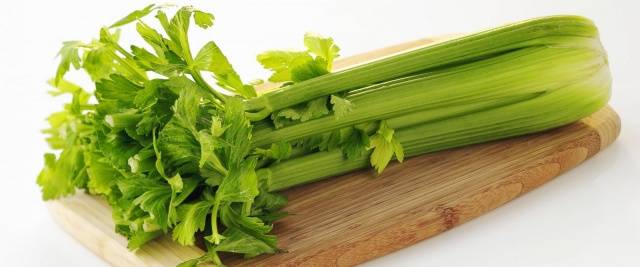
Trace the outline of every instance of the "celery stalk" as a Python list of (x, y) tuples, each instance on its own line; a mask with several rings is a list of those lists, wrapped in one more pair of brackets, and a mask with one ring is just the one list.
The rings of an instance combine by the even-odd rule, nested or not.
[[(275, 130), (264, 127), (257, 131), (254, 145), (258, 146), (278, 140), (290, 140), (367, 121), (385, 120), (396, 129), (396, 137), (403, 146), (407, 156), (411, 156), (535, 132), (541, 131), (574, 122), (595, 112), (606, 104), (610, 96), (611, 80), (606, 54), (596, 38), (557, 37), (554, 45), (533, 46), (477, 61), (390, 82), (353, 91), (349, 98), (356, 106), (352, 113), (338, 120), (330, 116)], [(269, 191), (276, 191), (370, 166), (368, 154), (355, 159), (347, 159), (340, 150), (318, 152), (281, 162), (260, 170), (261, 174), (267, 177)]]
[[(599, 44), (592, 39), (565, 37), (561, 37), (556, 45), (533, 46), (467, 64), (418, 75), (410, 79), (402, 79), (397, 82), (392, 81), (362, 89), (347, 97), (356, 106), (352, 112), (338, 119), (333, 116), (328, 116), (279, 129), (264, 127), (255, 131), (253, 146), (260, 147), (279, 141), (290, 141), (360, 123), (393, 118), (413, 113), (464, 104), (476, 105), (481, 102), (494, 101), (503, 98), (526, 97), (527, 95), (550, 92), (562, 87), (590, 76), (606, 63), (606, 57)], [(416, 124), (430, 120), (430, 116), (412, 116), (410, 123)]]
[(574, 37), (590, 39), (597, 38), (597, 31), (592, 22), (586, 18), (575, 16), (555, 16), (529, 20), (492, 29), (412, 51), (400, 54), (333, 73), (265, 93), (260, 97), (251, 100), (247, 105), (249, 109), (256, 110), (264, 109), (271, 110), (277, 110), (323, 96), (345, 91), (421, 72), (431, 71), (472, 62), (522, 48), (533, 46), (563, 44), (561, 37)]
[[(397, 130), (397, 138), (403, 145), (407, 156), (413, 156), (436, 151), (546, 130), (570, 123), (585, 117), (606, 105), (610, 95), (611, 80), (608, 67), (604, 65), (597, 73), (581, 81), (566, 85), (560, 89), (523, 101), (461, 115), (408, 127)], [(277, 191), (370, 166), (367, 154), (357, 159), (346, 159), (340, 150), (319, 152), (273, 165), (259, 171), (268, 178), (268, 190)]]

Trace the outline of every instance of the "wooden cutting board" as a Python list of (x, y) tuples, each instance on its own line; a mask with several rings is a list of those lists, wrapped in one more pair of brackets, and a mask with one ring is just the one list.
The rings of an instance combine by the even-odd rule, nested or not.
[[(606, 107), (591, 116), (573, 124), (545, 132), (414, 157), (401, 164), (391, 164), (382, 175), (376, 177), (370, 170), (356, 172), (284, 191), (290, 201), (286, 209), (291, 215), (275, 224), (274, 232), (279, 238), (279, 245), (288, 252), (258, 257), (247, 261), (231, 257), (225, 261), (228, 265), (349, 266), (369, 260), (403, 248), (447, 230), (481, 215), (539, 186), (564, 172), (573, 168), (611, 144), (617, 138), (620, 128), (619, 116), (610, 108)], [(163, 237), (145, 246), (135, 253), (126, 250), (126, 240), (114, 232), (110, 208), (102, 199), (78, 192), (75, 196), (47, 203), (56, 221), (70, 234), (110, 264), (117, 266), (174, 266), (180, 262), (200, 256), (204, 252), (196, 247), (182, 247), (172, 242), (169, 237)], [(335, 63), (337, 69), (438, 41), (435, 39), (422, 39), (343, 59)]]

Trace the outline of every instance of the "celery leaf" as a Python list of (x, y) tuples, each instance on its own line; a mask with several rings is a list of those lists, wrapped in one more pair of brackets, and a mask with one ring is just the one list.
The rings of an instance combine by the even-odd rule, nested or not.
[(332, 70), (333, 60), (338, 57), (340, 49), (334, 42), (334, 41), (331, 37), (327, 37), (314, 33), (306, 33), (304, 37), (304, 44), (310, 52), (314, 54), (323, 59), (326, 63), (326, 69), (328, 72)]
[(195, 232), (202, 231), (205, 229), (206, 218), (213, 204), (209, 201), (203, 200), (198, 202), (181, 205), (178, 209), (179, 222), (173, 230), (173, 239), (183, 245), (193, 245), (195, 240)]
[(218, 83), (222, 87), (236, 93), (246, 98), (254, 97), (256, 96), (256, 92), (253, 86), (248, 84), (244, 84), (239, 76), (217, 45), (212, 40), (202, 47), (195, 58), (195, 68), (212, 72)]
[(194, 20), (196, 24), (200, 27), (204, 29), (208, 28), (212, 26), (215, 19), (214, 15), (210, 13), (197, 10), (195, 10), (194, 13)]
[(371, 165), (376, 169), (377, 173), (381, 173), (386, 167), (393, 156), (395, 155), (398, 161), (402, 162), (404, 158), (404, 153), (402, 145), (399, 142), (394, 136), (394, 130), (387, 125), (386, 121), (381, 121), (378, 131), (370, 139), (370, 146), (373, 150), (370, 159)]
[(110, 27), (111, 28), (122, 26), (132, 22), (140, 19), (144, 17), (150, 13), (154, 10), (159, 8), (161, 7), (154, 5), (156, 4), (151, 4), (139, 10), (136, 10), (132, 12), (123, 18), (112, 24)]
[(334, 111), (335, 119), (339, 119), (343, 117), (350, 112), (351, 112), (354, 107), (354, 104), (350, 101), (346, 99), (339, 97), (335, 95), (331, 95), (330, 102), (332, 105), (332, 110)]

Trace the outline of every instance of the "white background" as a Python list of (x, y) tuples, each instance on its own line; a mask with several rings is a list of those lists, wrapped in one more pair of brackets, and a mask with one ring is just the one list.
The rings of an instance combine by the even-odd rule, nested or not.
[[(342, 55), (348, 55), (426, 36), (472, 31), (530, 17), (554, 14), (580, 14), (592, 18), (600, 28), (603, 42), (609, 53), (614, 79), (613, 97), (610, 104), (621, 114), (623, 129), (618, 140), (610, 147), (579, 167), (540, 188), (488, 214), (429, 240), (368, 263), (375, 266), (640, 266), (640, 104), (639, 7), (632, 1), (506, 1), (495, 0), (473, 1), (379, 1), (279, 0), (221, 1), (183, 1), (212, 12), (218, 17), (214, 28), (207, 31), (193, 30), (199, 41), (215, 39), (245, 79), (266, 77), (253, 58), (259, 51), (275, 48), (301, 48), (303, 33), (309, 30), (333, 36), (342, 49)], [(60, 101), (54, 101), (47, 95), (45, 82), (54, 73), (57, 62), (54, 57), (62, 41), (72, 39), (87, 40), (96, 36), (98, 27), (111, 23), (125, 14), (146, 4), (142, 1), (2, 1), (0, 14), (0, 266), (102, 266), (106, 264), (64, 233), (50, 218), (34, 180), (43, 163), (42, 154), (47, 148), (39, 131), (45, 127), (44, 117), (60, 107)]]

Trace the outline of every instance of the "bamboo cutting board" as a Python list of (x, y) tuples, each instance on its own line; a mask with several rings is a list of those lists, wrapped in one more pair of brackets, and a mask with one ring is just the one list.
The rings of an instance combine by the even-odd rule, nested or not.
[[(285, 253), (263, 256), (247, 261), (235, 258), (225, 259), (228, 265), (350, 266), (403, 248), (447, 230), (483, 214), (539, 186), (564, 172), (573, 168), (611, 144), (617, 138), (620, 128), (619, 116), (610, 108), (606, 107), (591, 116), (573, 124), (545, 132), (414, 157), (401, 164), (391, 164), (381, 176), (374, 177), (372, 170), (360, 171), (284, 191), (290, 201), (286, 209), (291, 215), (276, 223), (274, 230)], [(66, 231), (110, 264), (118, 266), (174, 266), (180, 262), (200, 256), (204, 252), (196, 247), (181, 247), (165, 236), (132, 253), (126, 249), (126, 240), (115, 233), (109, 206), (98, 198), (81, 193), (71, 197), (47, 203), (53, 216)], [(435, 39), (423, 39), (343, 59), (335, 64), (336, 68), (342, 68), (376, 58), (435, 42)]]

